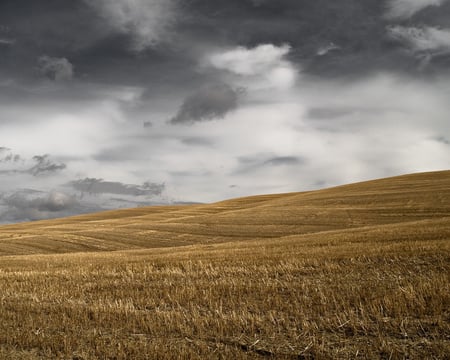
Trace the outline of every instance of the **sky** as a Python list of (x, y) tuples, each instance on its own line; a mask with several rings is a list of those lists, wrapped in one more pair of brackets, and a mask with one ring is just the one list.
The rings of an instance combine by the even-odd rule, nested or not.
[(0, 0), (0, 224), (59, 217), (116, 208), (164, 204), (211, 202), (248, 195), (313, 190), (352, 182), (416, 172), (450, 169), (450, 0), (115, 0)]

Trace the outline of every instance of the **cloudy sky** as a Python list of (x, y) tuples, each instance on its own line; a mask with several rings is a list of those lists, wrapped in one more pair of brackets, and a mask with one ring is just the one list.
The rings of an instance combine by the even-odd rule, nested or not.
[(113, 208), (169, 203), (208, 202), (246, 195), (310, 190), (351, 182), (406, 173), (450, 168), (450, 1), (441, 0), (117, 0), (0, 0), (0, 223), (42, 219)]

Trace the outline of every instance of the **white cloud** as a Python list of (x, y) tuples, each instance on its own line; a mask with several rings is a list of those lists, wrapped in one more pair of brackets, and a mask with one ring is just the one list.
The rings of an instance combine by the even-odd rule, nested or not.
[(160, 41), (166, 35), (171, 23), (175, 17), (175, 7), (174, 0), (84, 0), (90, 5), (107, 21), (113, 30), (120, 33), (129, 34), (133, 37), (132, 49), (136, 51), (142, 51)]
[[(2, 153), (16, 153), (26, 160), (37, 154), (50, 154), (55, 161), (67, 164), (67, 168), (49, 177), (37, 177), (25, 172), (1, 176), (2, 191), (12, 192), (16, 189), (29, 186), (49, 193), (52, 189), (69, 194), (71, 190), (60, 186), (76, 179), (97, 178), (128, 184), (140, 184), (148, 180), (167, 184), (167, 196), (174, 200), (211, 201), (259, 193), (274, 193), (305, 190), (373, 178), (422, 171), (450, 168), (450, 146), (446, 143), (450, 136), (450, 125), (448, 121), (450, 80), (447, 76), (430, 81), (385, 74), (357, 80), (320, 79), (304, 75), (301, 82), (284, 91), (249, 91), (239, 108), (227, 115), (227, 122), (200, 122), (188, 127), (168, 126), (165, 121), (173, 112), (173, 108), (157, 101), (150, 107), (128, 113), (121, 107), (122, 102), (135, 102), (141, 92), (140, 88), (95, 89), (79, 88), (88, 95), (70, 104), (46, 95), (47, 100), (36, 107), (25, 107), (22, 100), (3, 102), (0, 117), (0, 146), (13, 149)], [(106, 197), (81, 198), (79, 203), (105, 207), (124, 206), (122, 195), (119, 200)], [(228, 74), (249, 83), (265, 73), (261, 71), (252, 75)], [(30, 169), (30, 163), (1, 163), (0, 170), (15, 167)], [(144, 129), (136, 116), (153, 122), (153, 127)], [(298, 159), (277, 166), (275, 159)], [(177, 96), (165, 93), (160, 95), (162, 99)], [(56, 89), (62, 85), (51, 83)]]
[[(356, 80), (318, 79), (304, 76), (300, 86), (293, 87), (283, 96), (278, 96), (276, 91), (249, 93), (249, 99), (241, 104), (240, 108), (227, 116), (227, 122), (203, 122), (191, 127), (161, 127), (157, 125), (150, 130), (154, 137), (151, 152), (156, 160), (152, 160), (151, 171), (161, 171), (172, 196), (179, 199), (209, 202), (215, 200), (260, 193), (272, 193), (304, 190), (393, 175), (449, 168), (450, 148), (445, 142), (433, 140), (439, 137), (446, 139), (450, 137), (450, 127), (447, 114), (450, 109), (446, 95), (450, 88), (450, 80), (446, 77), (437, 82), (430, 82), (387, 74)], [(176, 141), (179, 136), (208, 139), (212, 144), (197, 146)], [(296, 158), (302, 161), (275, 167), (269, 160), (273, 158)], [(323, 109), (321, 118), (309, 117), (310, 109)], [(240, 163), (239, 159), (255, 159), (254, 162)]]
[[(125, 135), (127, 126), (124, 116), (124, 109), (128, 106), (132, 106), (141, 93), (143, 89), (128, 87), (119, 87), (113, 88), (100, 86), (73, 84), (70, 91), (64, 89), (64, 84), (52, 83), (45, 87), (31, 88), (26, 89), (30, 95), (34, 92), (41, 94), (33, 99), (38, 104), (34, 107), (24, 106), (23, 101), (19, 97), (16, 101), (2, 102), (2, 113), (0, 117), (0, 145), (13, 149), (28, 159), (37, 154), (54, 154), (65, 157), (83, 158), (88, 156), (119, 134)], [(75, 96), (82, 93), (86, 96)]]
[(64, 58), (60, 58), (45, 56), (41, 56), (38, 60), (38, 64), (40, 72), (44, 75), (52, 79), (53, 80), (58, 81), (71, 80), (73, 76), (74, 71), (73, 70), (73, 66), (68, 59)]
[(387, 12), (387, 17), (393, 19), (405, 19), (409, 18), (418, 12), (430, 6), (439, 6), (448, 0), (389, 0)]
[(404, 43), (415, 52), (431, 52), (444, 53), (450, 51), (450, 29), (441, 29), (433, 27), (425, 27), (421, 28), (415, 27), (394, 26), (389, 28), (388, 31), (391, 37)]
[(328, 44), (319, 48), (316, 53), (319, 56), (323, 56), (329, 53), (329, 52), (341, 49), (341, 48), (332, 42)]
[(210, 56), (209, 59), (210, 62), (215, 68), (228, 70), (241, 75), (252, 75), (259, 74), (284, 62), (283, 58), (289, 53), (290, 48), (287, 44), (279, 47), (271, 44), (264, 44), (251, 49), (240, 46), (231, 50), (217, 53)]
[(247, 48), (240, 46), (230, 50), (220, 51), (208, 56), (206, 60), (206, 64), (220, 70), (225, 70), (236, 76), (243, 78), (252, 79), (252, 84), (258, 87), (272, 87), (280, 89), (289, 89), (294, 85), (297, 78), (298, 73), (296, 69), (286, 58), (291, 49), (289, 45), (276, 46), (271, 44), (264, 44), (253, 48)]

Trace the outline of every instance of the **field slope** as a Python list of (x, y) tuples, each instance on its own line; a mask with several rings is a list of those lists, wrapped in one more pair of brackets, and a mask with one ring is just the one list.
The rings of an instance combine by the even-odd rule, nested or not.
[(0, 227), (0, 255), (10, 255), (56, 253), (137, 249), (199, 244), (207, 244), (261, 238), (271, 239), (326, 231), (347, 230), (367, 226), (377, 226), (427, 220), (440, 222), (450, 217), (450, 171), (416, 174), (366, 182), (317, 191), (248, 197), (204, 205), (174, 206), (160, 206), (112, 211), (61, 219), (5, 226)]
[(248, 197), (205, 205), (153, 207), (112, 211), (55, 220), (0, 226), (0, 359), (236, 359), (259, 358), (302, 359), (449, 359), (450, 349), (450, 170), (401, 176), (309, 192)]

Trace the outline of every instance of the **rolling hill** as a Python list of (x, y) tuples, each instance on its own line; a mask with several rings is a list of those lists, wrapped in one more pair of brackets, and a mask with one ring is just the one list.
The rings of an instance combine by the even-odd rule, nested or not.
[(93, 251), (103, 251), (167, 247), (198, 244), (206, 244), (262, 238), (271, 239), (330, 231), (345, 231), (361, 227), (408, 223), (408, 227), (425, 220), (432, 223), (450, 225), (450, 171), (408, 175), (365, 182), (310, 192), (255, 196), (230, 200), (206, 205), (170, 206), (159, 206), (103, 212), (61, 219), (17, 224), (0, 227), (0, 255), (38, 254)]

